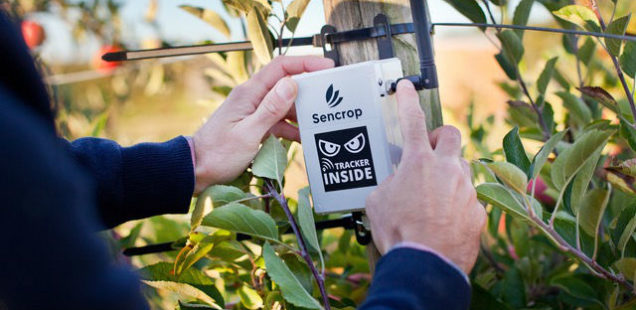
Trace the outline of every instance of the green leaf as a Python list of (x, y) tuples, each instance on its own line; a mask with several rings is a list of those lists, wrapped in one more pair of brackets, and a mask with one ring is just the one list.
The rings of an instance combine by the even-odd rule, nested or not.
[[(225, 205), (229, 203), (238, 201), (249, 197), (250, 196), (237, 187), (224, 185), (215, 185), (209, 187), (203, 192), (199, 196), (192, 215), (191, 224), (194, 231), (194, 220), (195, 214), (202, 217), (204, 210), (211, 210)], [(198, 223), (200, 224), (201, 220), (199, 219)]]
[(600, 27), (596, 16), (594, 12), (590, 9), (584, 6), (580, 5), (569, 5), (564, 7), (557, 11), (553, 12), (553, 14), (560, 18), (576, 25), (584, 29), (591, 31), (600, 31)]
[(632, 150), (636, 150), (636, 129), (634, 129), (631, 125), (627, 123), (623, 120), (621, 120), (620, 123), (620, 128), (619, 130), (620, 136), (624, 138), (627, 142), (629, 146)]
[(546, 162), (549, 156), (556, 147), (557, 145), (563, 138), (567, 132), (566, 130), (560, 132), (553, 135), (542, 147), (533, 159), (532, 166), (532, 173), (531, 177), (536, 178), (539, 174), (541, 170)]
[(617, 103), (611, 94), (601, 87), (595, 87), (585, 86), (580, 88), (577, 88), (581, 93), (588, 97), (592, 98), (615, 113), (619, 113)]
[(270, 215), (260, 210), (255, 210), (239, 203), (234, 202), (219, 208), (217, 208), (204, 217), (201, 225), (215, 227), (235, 232), (242, 233), (261, 238), (278, 242), (278, 231), (275, 222)]
[(507, 214), (528, 220), (529, 219), (525, 209), (523, 206), (510, 190), (498, 183), (484, 183), (477, 186), (476, 189), (479, 200), (492, 204), (494, 206), (504, 210)]
[(504, 275), (502, 282), (500, 282), (503, 288), (502, 297), (503, 301), (517, 308), (525, 306), (526, 302), (525, 286), (522, 275), (518, 268), (514, 267), (508, 270)]
[(577, 237), (576, 232), (577, 226), (576, 222), (576, 218), (572, 216), (568, 211), (559, 210), (554, 217), (554, 228), (557, 233), (569, 244), (573, 246), (577, 246), (576, 237)]
[(244, 283), (237, 291), (241, 301), (241, 304), (246, 308), (252, 310), (259, 309), (263, 307), (263, 300), (257, 291), (249, 287)]
[(498, 6), (500, 6), (508, 4), (508, 0), (490, 0), (490, 2)]
[(285, 149), (277, 138), (271, 135), (263, 144), (255, 158), (252, 167), (253, 174), (257, 176), (277, 180), (281, 185), (287, 164), (287, 153)]
[(255, 2), (251, 0), (223, 0), (223, 4), (231, 7), (235, 9), (244, 13), (246, 13), (250, 11), (255, 4)]
[[(534, 0), (522, 0), (517, 6), (514, 13), (513, 20), (513, 24), (523, 26), (527, 25), (529, 18), (532, 6), (534, 4)], [(523, 30), (515, 30), (518, 36), (522, 39), (524, 34)]]
[(212, 210), (216, 207), (219, 207), (231, 202), (246, 198), (247, 196), (243, 191), (233, 186), (219, 185), (215, 185), (207, 188), (198, 196), (191, 218), (191, 230), (194, 231), (200, 224), (206, 209), (207, 210)]
[(579, 98), (572, 94), (571, 93), (562, 91), (563, 92), (557, 92), (557, 95), (563, 100), (563, 104), (569, 112), (573, 119), (578, 123), (580, 127), (583, 127), (589, 123), (592, 119), (592, 113), (588, 106)]
[(558, 59), (558, 57), (554, 57), (548, 61), (537, 82), (537, 88), (540, 95), (545, 95), (547, 88), (548, 85), (553, 75), (554, 71), (555, 65)]
[(591, 155), (604, 147), (613, 132), (609, 131), (590, 130), (581, 135), (572, 145), (563, 151), (557, 158), (552, 165), (551, 174), (551, 179), (557, 190), (561, 190), (569, 183), (576, 173), (580, 170)]
[(204, 310), (215, 309), (215, 308), (202, 304), (193, 303), (189, 303), (183, 302), (179, 300), (178, 302), (179, 306), (178, 310)]
[(312, 209), (309, 200), (309, 189), (310, 188), (306, 187), (298, 191), (298, 212), (298, 222), (303, 236), (309, 246), (309, 248), (319, 254), (321, 265), (324, 269), (324, 260), (321, 249), (319, 243), (315, 226), (315, 222)]
[(244, 249), (239, 242), (235, 240), (225, 241), (219, 243), (215, 245), (211, 251), (209, 252), (208, 256), (221, 259), (228, 262), (232, 262), (242, 257), (246, 254)]
[(212, 235), (204, 235), (200, 233), (191, 233), (188, 244), (176, 258), (174, 270), (176, 275), (178, 276), (182, 274), (184, 270), (187, 270), (198, 261), (209, 253), (217, 243), (226, 240), (230, 238), (230, 233), (222, 230), (216, 232)]
[(519, 131), (518, 127), (514, 127), (511, 131), (507, 133), (503, 140), (503, 149), (506, 157), (506, 161), (513, 164), (527, 174), (529, 173), (531, 163), (530, 162), (527, 156), (519, 135)]
[(593, 58), (594, 55), (596, 51), (596, 45), (595, 41), (589, 38), (587, 38), (584, 43), (579, 49), (578, 53), (578, 57), (584, 65), (588, 66)]
[(238, 85), (243, 83), (249, 79), (249, 75), (247, 71), (246, 51), (234, 51), (232, 52), (227, 52), (226, 56), (228, 70), (227, 73), (231, 75)]
[(272, 58), (273, 45), (270, 33), (267, 26), (263, 13), (256, 7), (252, 7), (247, 16), (247, 35), (253, 46), (254, 52), (261, 63), (266, 64), (270, 62)]
[(185, 271), (177, 277), (172, 273), (173, 267), (171, 263), (165, 262), (161, 262), (152, 265), (146, 266), (138, 271), (142, 279), (150, 281), (162, 281), (184, 283), (189, 285), (204, 293), (215, 300), (216, 303), (222, 306), (224, 305), (224, 301), (222, 295), (216, 287), (212, 279), (197, 269), (189, 269)]
[(294, 0), (286, 7), (286, 13), (287, 19), (285, 24), (288, 29), (293, 32), (296, 30), (297, 25), (305, 10), (310, 0)]
[(475, 23), (486, 23), (486, 17), (483, 10), (479, 5), (476, 0), (443, 0), (448, 3), (463, 15)]
[[(605, 32), (609, 34), (620, 35), (624, 35), (627, 29), (627, 27), (631, 19), (631, 13), (629, 15), (616, 19), (609, 24)], [(620, 55), (622, 44), (622, 40), (619, 39), (605, 38), (605, 43), (608, 50), (610, 54), (617, 57)]]
[(197, 7), (186, 5), (181, 5), (178, 7), (199, 18), (213, 27), (220, 32), (225, 36), (229, 38), (231, 34), (230, 30), (225, 20), (217, 13), (213, 10)]
[(133, 247), (140, 234), (141, 230), (143, 226), (144, 222), (140, 222), (137, 224), (132, 228), (127, 236), (123, 238), (119, 241), (120, 247), (125, 249), (126, 248)]
[(268, 275), (280, 288), (283, 296), (287, 301), (299, 307), (311, 309), (322, 309), (321, 305), (306, 291), (298, 280), (291, 271), (285, 264), (276, 254), (268, 242), (263, 245), (263, 256), (265, 260)]
[(604, 213), (609, 201), (611, 191), (599, 188), (595, 188), (588, 192), (584, 197), (585, 197), (582, 201), (576, 219), (581, 228), (589, 235), (597, 238), (598, 229)]
[(624, 174), (628, 176), (635, 177), (636, 177), (636, 158), (632, 158), (621, 162), (615, 163), (605, 169), (611, 170), (615, 170)]
[(497, 34), (497, 36), (500, 40), (502, 44), (502, 48), (506, 57), (511, 64), (517, 64), (521, 61), (524, 54), (524, 47), (520, 38), (514, 31), (510, 30), (505, 30)]
[(296, 254), (288, 253), (280, 256), (280, 257), (286, 265), (298, 280), (306, 291), (310, 294), (312, 293), (314, 286), (313, 275), (310, 269), (304, 260)]
[(633, 78), (636, 76), (636, 42), (632, 41), (628, 41), (625, 43), (625, 47), (622, 54), (620, 58), (620, 63), (621, 67), (626, 75)]
[(598, 162), (599, 157), (600, 159), (602, 148), (593, 153), (590, 157), (584, 164), (576, 175), (572, 181), (572, 184), (570, 196), (570, 205), (572, 210), (575, 215), (578, 214), (580, 207), (585, 195), (588, 190), (589, 185), (592, 178), (596, 169)]
[(586, 282), (574, 276), (566, 275), (568, 276), (564, 276), (555, 278), (550, 281), (550, 285), (556, 286), (562, 290), (566, 293), (578, 299), (579, 299), (600, 304), (602, 304), (598, 299), (598, 295), (596, 290)]
[(527, 177), (526, 173), (521, 170), (516, 166), (510, 163), (506, 162), (495, 162), (489, 163), (487, 165), (503, 183), (512, 189), (521, 194), (525, 194), (527, 186)]
[(631, 279), (632, 281), (636, 281), (636, 258), (630, 257), (628, 258), (623, 258), (614, 263), (614, 266), (623, 274), (626, 279)]
[(186, 296), (192, 298), (200, 300), (217, 309), (223, 309), (218, 305), (216, 304), (214, 299), (209, 296), (199, 289), (189, 284), (185, 283), (174, 282), (168, 281), (154, 281), (142, 280), (142, 282), (148, 285), (157, 289), (161, 289), (176, 293), (182, 296)]
[(616, 188), (625, 193), (632, 195), (636, 195), (636, 189), (634, 183), (635, 179), (619, 171), (612, 169), (608, 167), (606, 170), (607, 171), (606, 178), (609, 183)]
[(188, 269), (178, 276), (173, 274), (173, 264), (166, 262), (162, 262), (147, 266), (139, 270), (139, 273), (142, 279), (152, 281), (169, 281), (189, 284), (203, 292), (215, 300), (217, 304), (224, 305), (224, 300), (212, 279), (199, 270), (195, 269)]
[(472, 284), (471, 304), (470, 309), (479, 310), (489, 310), (493, 309), (504, 310), (510, 310), (510, 307), (503, 303), (497, 300), (490, 292), (483, 288), (479, 284)]
[(571, 87), (569, 80), (566, 78), (565, 77), (561, 71), (557, 69), (555, 69), (553, 75), (554, 78), (557, 82), (564, 90), (569, 91), (570, 91)]
[(500, 66), (506, 74), (510, 80), (516, 80), (516, 71), (515, 67), (508, 59), (504, 54), (505, 53), (501, 52), (497, 54), (496, 53), (495, 57)]
[(629, 221), (629, 222), (623, 231), (620, 238), (617, 246), (621, 251), (622, 256), (623, 256), (628, 243), (630, 239), (636, 230), (636, 216)]

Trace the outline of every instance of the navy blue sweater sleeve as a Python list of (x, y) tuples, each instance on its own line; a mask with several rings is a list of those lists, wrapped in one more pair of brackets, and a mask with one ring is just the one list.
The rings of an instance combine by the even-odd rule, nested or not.
[(0, 259), (0, 309), (87, 309), (108, 310), (148, 309), (140, 292), (140, 283), (134, 273), (126, 267), (115, 265), (111, 262), (105, 245), (93, 232), (100, 227), (95, 215), (94, 192), (93, 182), (73, 160), (48, 125), (38, 116), (0, 87), (0, 194), (2, 201), (0, 208), (0, 233), (3, 237)]
[(190, 148), (186, 139), (181, 136), (163, 143), (144, 143), (128, 147), (123, 147), (110, 140), (95, 138), (82, 138), (67, 144), (69, 148), (77, 161), (85, 168), (94, 179), (97, 186), (97, 199), (99, 215), (106, 227), (112, 227), (129, 220), (138, 219), (160, 214), (173, 213), (187, 213), (194, 188), (194, 174)]
[(431, 310), (435, 309), (454, 310), (465, 310), (469, 308), (470, 300), (470, 286), (460, 272), (432, 253), (406, 248), (400, 248), (391, 251), (380, 260), (376, 267), (376, 272), (366, 300), (358, 310)]

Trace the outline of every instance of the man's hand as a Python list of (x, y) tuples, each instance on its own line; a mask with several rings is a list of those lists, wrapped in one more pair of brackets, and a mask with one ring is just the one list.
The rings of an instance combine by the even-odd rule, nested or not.
[(260, 142), (266, 135), (271, 134), (291, 140), (299, 141), (298, 128), (287, 122), (286, 119), (296, 121), (293, 105), (297, 94), (297, 84), (287, 76), (330, 68), (334, 66), (333, 60), (314, 56), (302, 57), (280, 56), (276, 58), (245, 83), (234, 88), (226, 100), (202, 127), (193, 136), (196, 161), (195, 174), (196, 180), (195, 193), (199, 193), (210, 185), (228, 182), (239, 176), (248, 166), (258, 151)]
[(475, 190), (471, 182), (471, 173), (468, 163), (461, 158), (461, 140), (459, 131), (455, 127), (445, 126), (437, 129), (429, 135), (426, 128), (425, 116), (419, 105), (419, 97), (412, 84), (407, 81), (401, 81), (397, 88), (397, 98), (400, 124), (404, 142), (402, 158), (396, 172), (381, 184), (367, 199), (366, 208), (371, 225), (373, 239), (380, 252), (384, 254), (399, 242), (412, 242), (428, 247), (449, 259), (467, 273), (472, 269), (479, 251), (479, 237), (486, 220), (485, 210), (477, 199)]

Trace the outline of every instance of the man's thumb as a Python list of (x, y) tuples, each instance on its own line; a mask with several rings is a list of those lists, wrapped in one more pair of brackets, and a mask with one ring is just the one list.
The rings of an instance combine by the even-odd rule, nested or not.
[(287, 77), (278, 81), (276, 85), (271, 89), (261, 102), (254, 113), (245, 119), (248, 127), (253, 129), (261, 136), (267, 132), (276, 124), (286, 116), (292, 106), (297, 94), (297, 83), (292, 79)]
[(399, 82), (396, 93), (398, 105), (398, 113), (401, 131), (404, 141), (403, 158), (419, 154), (423, 151), (430, 151), (431, 147), (429, 142), (426, 124), (426, 117), (419, 104), (419, 97), (413, 85), (410, 81), (404, 80)]

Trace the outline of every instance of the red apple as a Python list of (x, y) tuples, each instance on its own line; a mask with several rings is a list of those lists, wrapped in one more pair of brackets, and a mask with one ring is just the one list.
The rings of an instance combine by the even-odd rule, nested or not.
[(527, 188), (528, 193), (532, 193), (532, 187), (534, 182), (536, 182), (535, 189), (535, 195), (534, 195), (537, 200), (545, 204), (549, 205), (553, 205), (555, 204), (555, 200), (550, 196), (545, 193), (548, 188), (544, 181), (539, 177), (535, 178), (537, 179), (533, 179), (528, 183)]
[(21, 29), (23, 37), (28, 47), (32, 49), (40, 45), (44, 41), (46, 37), (45, 32), (42, 26), (36, 22), (27, 20), (26, 20), (21, 23)]
[(100, 72), (105, 73), (109, 73), (121, 65), (121, 62), (107, 62), (102, 59), (102, 55), (108, 53), (121, 51), (122, 49), (116, 46), (110, 45), (103, 45), (98, 51), (93, 58), (92, 64), (93, 68)]

